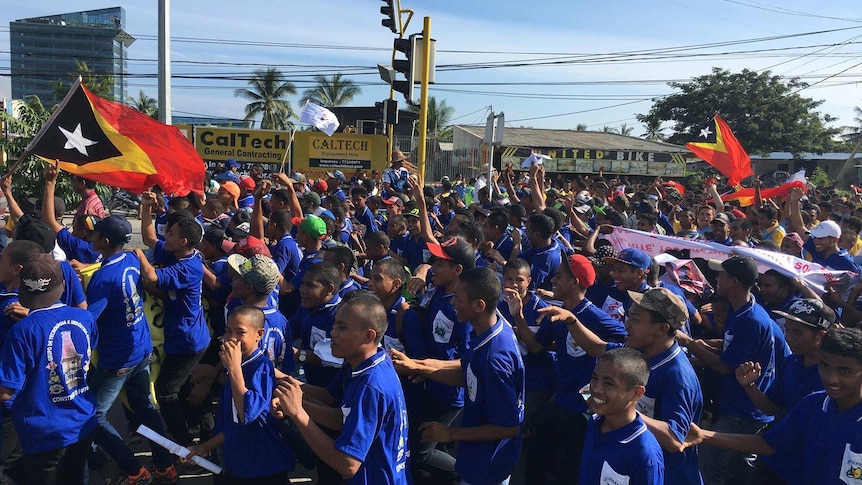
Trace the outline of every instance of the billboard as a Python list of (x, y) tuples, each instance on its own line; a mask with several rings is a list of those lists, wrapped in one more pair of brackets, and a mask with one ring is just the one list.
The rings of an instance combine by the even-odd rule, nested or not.
[(369, 135), (336, 133), (330, 137), (321, 132), (313, 131), (295, 133), (292, 158), (292, 168), (303, 173), (312, 178), (325, 178), (325, 172), (335, 170), (341, 170), (348, 178), (358, 170), (368, 171), (377, 170), (381, 173), (387, 167), (388, 155), (388, 138), (382, 135)]
[(594, 174), (598, 173), (632, 175), (681, 177), (685, 175), (686, 164), (683, 153), (617, 150), (571, 149), (544, 149), (540, 150), (520, 147), (504, 147), (500, 158), (503, 168), (511, 164), (516, 170), (520, 168), (521, 162), (533, 152), (550, 155), (553, 159), (544, 161), (545, 171), (550, 172), (563, 173)]
[(287, 149), (290, 138), (290, 133), (286, 131), (262, 130), (194, 126), (194, 144), (198, 153), (207, 163), (210, 168), (221, 168), (224, 161), (232, 158), (244, 165), (241, 171), (247, 171), (250, 165), (256, 163), (261, 164), (266, 172), (277, 172)]

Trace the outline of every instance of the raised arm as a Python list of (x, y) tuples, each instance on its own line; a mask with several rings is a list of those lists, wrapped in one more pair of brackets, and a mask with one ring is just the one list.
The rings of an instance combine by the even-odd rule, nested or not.
[(272, 186), (272, 182), (268, 180), (261, 180), (259, 184), (255, 188), (253, 193), (254, 199), (254, 204), (251, 219), (251, 226), (250, 235), (262, 240), (264, 240), (265, 231), (264, 226), (263, 208), (262, 201), (264, 196), (269, 193)]
[(45, 177), (45, 185), (41, 215), (41, 220), (50, 226), (55, 234), (59, 232), (64, 227), (56, 221), (55, 212), (55, 204), (54, 200), (56, 183), (59, 171), (57, 163), (46, 163), (44, 175)]
[(416, 203), (420, 213), (419, 215), (421, 231), (422, 236), (428, 244), (439, 244), (433, 233), (433, 231), (430, 225), (427, 208), (421, 185), (418, 180), (413, 176), (408, 177), (408, 183), (411, 189), (411, 197)]
[(158, 241), (155, 228), (153, 221), (153, 209), (157, 208), (158, 204), (155, 194), (150, 191), (142, 193), (141, 216), (141, 232), (143, 243), (150, 248), (154, 248)]
[(587, 328), (569, 311), (560, 307), (553, 306), (549, 306), (538, 310), (540, 314), (550, 319), (551, 322), (563, 322), (578, 345), (592, 357), (597, 358), (604, 354), (606, 350), (607, 343)]
[(288, 203), (291, 213), (291, 217), (302, 217), (303, 213), (293, 185), (293, 180), (283, 173), (274, 173), (272, 176), (272, 180), (279, 183), (285, 187), (289, 194)]
[(790, 226), (791, 232), (796, 232), (803, 238), (805, 237), (806, 231), (801, 212), (801, 199), (803, 194), (802, 189), (798, 187), (794, 187), (789, 194), (789, 206)]
[(11, 190), (11, 174), (8, 174), (0, 178), (0, 186), (7, 201), (10, 216), (15, 223), (23, 216), (23, 212), (14, 197)]

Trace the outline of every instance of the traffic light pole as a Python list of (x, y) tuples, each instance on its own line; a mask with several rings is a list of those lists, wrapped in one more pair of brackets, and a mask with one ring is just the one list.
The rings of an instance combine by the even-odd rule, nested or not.
[(422, 75), (420, 87), (419, 139), (417, 157), (417, 167), (420, 182), (424, 184), (426, 171), (426, 149), (427, 131), (428, 89), (430, 73), (431, 41), (431, 17), (424, 17), (423, 32), (423, 58)]

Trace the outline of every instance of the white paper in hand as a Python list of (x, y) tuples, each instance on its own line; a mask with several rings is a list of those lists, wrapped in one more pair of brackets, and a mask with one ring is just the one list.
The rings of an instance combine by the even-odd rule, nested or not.
[(532, 153), (529, 157), (524, 160), (521, 165), (522, 168), (530, 168), (530, 167), (543, 164), (544, 160), (551, 160), (552, 158), (548, 156), (536, 153)]
[(324, 367), (331, 367), (340, 368), (343, 364), (343, 359), (333, 356), (331, 346), (331, 339), (327, 338), (318, 342), (314, 347), (314, 354), (321, 359), (321, 362)]

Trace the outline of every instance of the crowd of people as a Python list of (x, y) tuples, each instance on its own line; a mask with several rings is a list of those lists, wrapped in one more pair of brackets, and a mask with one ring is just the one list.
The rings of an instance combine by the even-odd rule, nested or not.
[[(173, 483), (200, 456), (224, 468), (214, 483), (287, 484), (298, 462), (313, 473), (317, 484), (681, 484), (862, 483), (862, 279), (858, 265), (862, 247), (862, 198), (823, 188), (794, 188), (785, 196), (763, 199), (758, 180), (752, 206), (724, 202), (714, 178), (698, 188), (657, 180), (569, 174), (548, 176), (539, 164), (517, 172), (508, 167), (485, 181), (454, 176), (426, 186), (412, 174), (409, 155), (396, 150), (386, 171), (350, 175), (334, 169), (320, 180), (298, 172), (265, 174), (259, 164), (244, 168), (232, 159), (206, 182), (204, 195), (171, 196), (155, 188), (140, 196), (141, 247), (132, 248), (132, 224), (122, 216), (105, 214), (93, 182), (76, 176), (72, 186), (81, 199), (69, 229), (64, 225), (65, 203), (55, 195), (59, 169), (48, 163), (43, 194), (13, 194), (8, 175), (0, 183), (9, 210), (8, 239), (0, 255), (0, 399), (4, 400), (0, 483), (86, 483), (88, 472), (111, 460), (120, 471), (113, 483)], [(691, 258), (683, 249), (659, 255), (611, 242), (617, 227), (699, 241), (710, 247), (743, 247), (783, 253), (844, 274), (820, 292), (786, 271), (764, 270), (750, 257), (732, 252), (723, 260)], [(127, 441), (141, 424), (189, 449), (181, 459), (151, 441), (152, 464), (145, 467)], [(107, 415), (121, 395), (128, 430), (117, 430)]]

